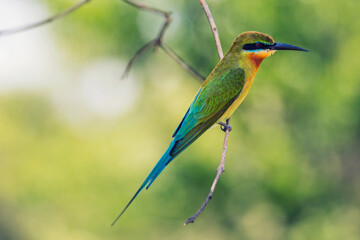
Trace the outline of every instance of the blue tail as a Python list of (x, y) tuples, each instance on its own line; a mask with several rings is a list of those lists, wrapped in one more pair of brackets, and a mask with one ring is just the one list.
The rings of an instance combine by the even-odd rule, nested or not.
[(171, 149), (172, 149), (174, 145), (173, 141), (167, 150), (160, 159), (150, 173), (137, 191), (122, 211), (117, 217), (111, 225), (112, 226), (116, 223), (119, 218), (120, 218), (130, 205), (137, 196), (143, 189), (146, 185), (146, 190), (150, 187), (153, 182), (163, 170), (166, 166), (174, 157), (170, 155)]

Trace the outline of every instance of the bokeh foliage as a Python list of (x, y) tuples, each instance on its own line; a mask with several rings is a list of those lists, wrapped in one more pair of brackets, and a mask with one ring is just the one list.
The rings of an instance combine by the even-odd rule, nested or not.
[[(235, 37), (243, 31), (254, 30), (270, 34), (278, 41), (301, 46), (310, 50), (310, 54), (286, 52), (277, 53), (262, 64), (250, 94), (233, 117), (225, 174), (221, 178), (212, 202), (194, 225), (182, 227), (182, 223), (197, 210), (207, 194), (221, 154), (223, 134), (217, 127), (209, 131), (171, 164), (149, 190), (141, 194), (128, 211), (112, 229), (108, 226), (129, 199), (170, 142), (170, 137), (199, 86), (198, 82), (181, 69), (160, 51), (150, 52), (132, 69), (130, 81), (137, 81), (142, 93), (131, 111), (114, 119), (93, 118), (80, 125), (70, 125), (48, 100), (46, 95), (35, 92), (0, 94), (0, 239), (257, 239), (326, 240), (344, 239), (351, 240), (360, 239), (360, 71), (359, 48), (360, 36), (358, 15), (360, 8), (358, 1), (311, 0), (268, 0), (248, 1), (225, 0), (208, 2), (218, 26), (225, 52)], [(119, 0), (94, 1), (51, 27), (58, 45), (71, 63), (84, 65), (93, 60), (110, 57), (127, 61), (137, 49), (155, 36), (162, 22), (161, 17), (138, 11)], [(198, 1), (177, 1), (153, 0), (145, 3), (173, 12), (174, 21), (165, 37), (166, 44), (204, 75), (208, 74), (217, 62), (217, 55), (211, 32)], [(73, 4), (70, 0), (40, 0), (54, 12)]]

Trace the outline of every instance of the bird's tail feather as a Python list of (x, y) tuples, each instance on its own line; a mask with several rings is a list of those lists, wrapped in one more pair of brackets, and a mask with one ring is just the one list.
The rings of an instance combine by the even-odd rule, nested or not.
[(170, 146), (157, 163), (152, 170), (140, 187), (122, 211), (117, 217), (111, 225), (112, 226), (116, 223), (119, 218), (120, 218), (130, 205), (137, 196), (143, 189), (146, 185), (146, 189), (148, 189), (153, 182), (163, 170), (166, 166), (173, 158), (170, 154), (170, 152), (173, 146), (173, 144), (170, 145)]

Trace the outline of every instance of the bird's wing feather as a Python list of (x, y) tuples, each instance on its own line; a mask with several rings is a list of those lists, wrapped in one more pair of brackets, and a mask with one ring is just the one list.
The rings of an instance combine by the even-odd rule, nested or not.
[(220, 118), (236, 99), (241, 92), (245, 84), (245, 74), (243, 69), (239, 68), (231, 68), (223, 74), (213, 79), (210, 79), (200, 90), (174, 134), (174, 138), (175, 144), (170, 153), (170, 155), (174, 157), (184, 150), (188, 146), (193, 142), (209, 128)]

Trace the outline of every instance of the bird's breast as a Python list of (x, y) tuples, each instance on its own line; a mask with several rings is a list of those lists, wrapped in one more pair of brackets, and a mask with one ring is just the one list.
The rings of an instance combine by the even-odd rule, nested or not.
[(256, 72), (254, 72), (254, 73), (248, 76), (245, 76), (245, 84), (239, 96), (238, 97), (222, 116), (222, 117), (218, 120), (223, 122), (230, 117), (243, 101), (244, 99), (247, 95), (251, 87), (255, 77)]

